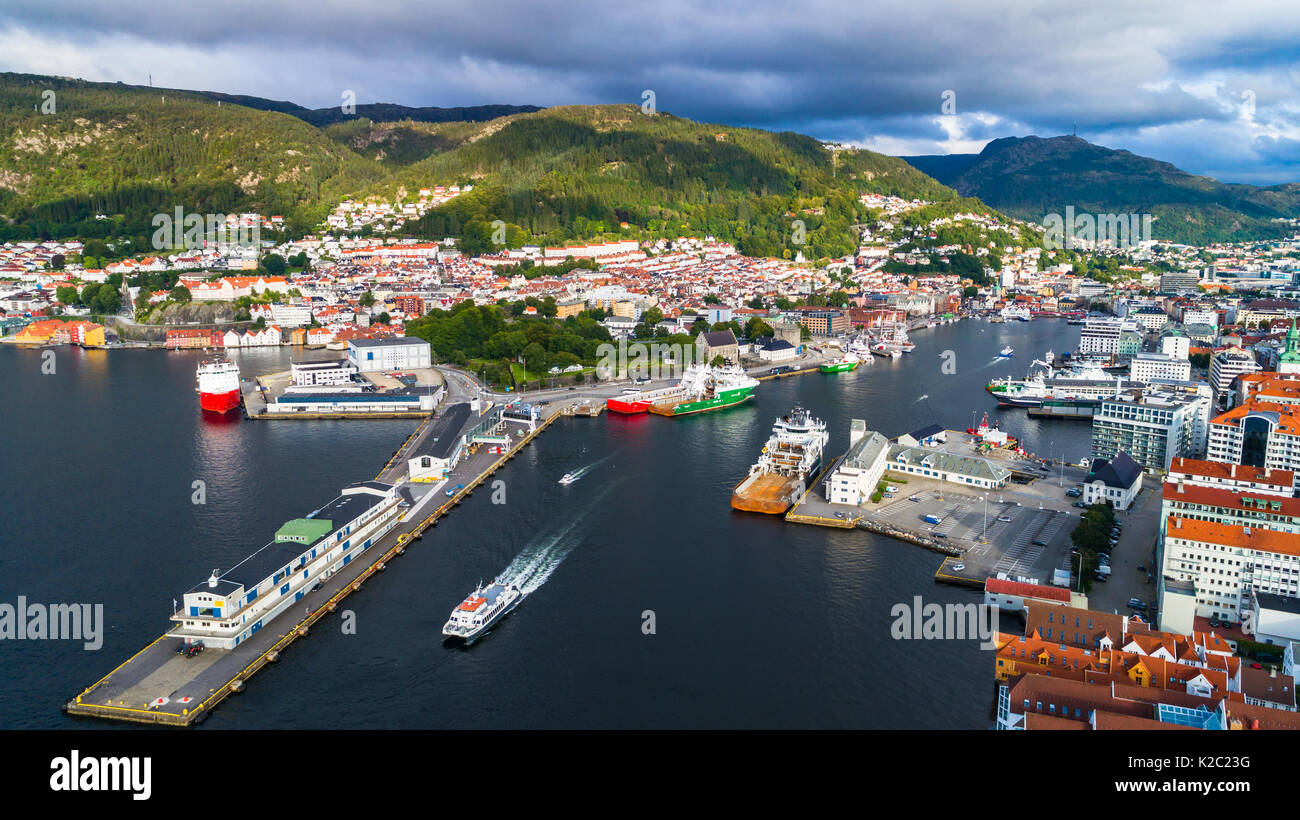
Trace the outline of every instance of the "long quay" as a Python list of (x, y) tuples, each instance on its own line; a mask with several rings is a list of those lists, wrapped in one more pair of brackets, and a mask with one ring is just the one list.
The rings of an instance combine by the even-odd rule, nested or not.
[[(336, 611), (341, 601), (356, 592), (421, 538), (423, 534), (562, 415), (591, 415), (590, 404), (569, 400), (540, 407), (536, 425), (508, 447), (470, 446), (457, 465), (438, 483), (408, 483), (397, 487), (406, 506), (393, 529), (298, 598), (283, 613), (230, 649), (208, 647), (192, 657), (178, 651), (184, 646), (180, 637), (169, 637), (176, 629), (163, 634), (65, 704), (64, 711), (71, 715), (111, 720), (184, 727), (203, 721), (226, 697), (242, 691), (256, 672), (283, 658), (286, 647), (308, 634), (319, 621)], [(405, 459), (421, 452), (425, 437), (436, 427), (426, 420), (402, 445), (380, 473), (379, 479), (396, 485), (405, 468)]]

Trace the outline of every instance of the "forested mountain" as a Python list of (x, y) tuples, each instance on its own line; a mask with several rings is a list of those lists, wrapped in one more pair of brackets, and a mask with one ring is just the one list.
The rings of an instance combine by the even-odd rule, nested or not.
[(1074, 136), (1050, 138), (1028, 137), (993, 140), (977, 155), (958, 155), (902, 157), (917, 168), (965, 195), (974, 196), (1000, 210), (1025, 219), (1041, 221), (1046, 213), (1064, 214), (1068, 205), (1080, 213), (1153, 214), (1152, 237), (1190, 243), (1279, 237), (1289, 230), (1274, 219), (1300, 217), (1300, 185), (1291, 184), (1266, 187), (1222, 183), (1208, 177), (1191, 175), (1168, 163), (1096, 145)]
[(454, 149), (437, 153), (398, 172), (382, 184), (412, 186), (420, 179), (437, 178), (474, 182), (475, 189), (425, 217), (416, 230), (424, 236), (465, 235), (471, 247), (486, 244), (492, 220), (500, 219), (527, 235), (555, 242), (618, 233), (622, 222), (650, 237), (705, 233), (733, 241), (748, 255), (793, 255), (801, 250), (809, 258), (843, 255), (857, 247), (852, 226), (867, 215), (858, 197), (866, 191), (935, 200), (956, 200), (955, 193), (897, 159), (861, 150), (828, 150), (812, 137), (694, 122), (663, 113), (646, 115), (635, 104), (554, 108), (513, 118), (499, 129), (494, 120)]
[(847, 254), (857, 247), (852, 225), (867, 217), (858, 196), (867, 191), (957, 203), (957, 194), (898, 159), (860, 150), (830, 150), (809, 136), (692, 122), (666, 113), (645, 114), (635, 105), (563, 107), (503, 116), (484, 122), (373, 122), (364, 118), (313, 128), (290, 103), (26, 75), (0, 75), (0, 190), (1, 238), (126, 236), (139, 246), (150, 233), (151, 215), (180, 207), (199, 213), (251, 211), (286, 217), (291, 236), (312, 230), (336, 203), (346, 197), (410, 197), (422, 186), (471, 183), (475, 188), (406, 227), (411, 234), (431, 238), (459, 236), (467, 250), (487, 249), (494, 220), (507, 222), (509, 243), (709, 234), (735, 242), (749, 254), (819, 257)]

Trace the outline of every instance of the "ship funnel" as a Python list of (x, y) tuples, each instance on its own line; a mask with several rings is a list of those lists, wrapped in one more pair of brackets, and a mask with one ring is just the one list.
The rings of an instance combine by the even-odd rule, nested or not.
[(214, 568), (208, 580), (208, 584), (209, 588), (216, 588), (219, 580), (218, 576), (219, 570)]

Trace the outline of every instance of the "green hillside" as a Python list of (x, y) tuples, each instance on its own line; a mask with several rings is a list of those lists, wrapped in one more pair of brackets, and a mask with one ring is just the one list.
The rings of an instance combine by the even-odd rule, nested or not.
[[(0, 212), (8, 223), (0, 232), (6, 238), (128, 235), (149, 235), (149, 216), (181, 206), (187, 211), (224, 213), (251, 210), (285, 216), (299, 230), (315, 223), (341, 194), (382, 180), (387, 170), (330, 139), (318, 129), (292, 116), (211, 101), (198, 95), (32, 76), (0, 75)], [(54, 91), (55, 113), (40, 112), (45, 90)], [(119, 218), (107, 221), (94, 219), (97, 213)]]
[[(693, 122), (667, 114), (645, 115), (634, 105), (560, 107), (484, 124), (460, 145), (407, 166), (381, 185), (411, 187), (424, 180), (473, 183), (476, 188), (426, 216), (415, 230), (429, 238), (451, 235), (465, 236), (467, 250), (488, 249), (492, 221), (501, 220), (521, 230), (510, 232), (511, 243), (529, 237), (552, 243), (617, 235), (673, 237), (686, 233), (707, 234), (736, 242), (745, 254), (791, 256), (800, 250), (809, 258), (844, 255), (857, 248), (852, 226), (867, 215), (857, 197), (867, 191), (930, 199), (956, 200), (955, 193), (897, 159), (861, 150), (829, 151), (812, 137)], [(794, 221), (803, 221), (806, 243), (796, 243)]]
[[(0, 74), (0, 216), (0, 239), (127, 237), (127, 251), (147, 251), (153, 215), (180, 207), (199, 214), (250, 211), (286, 217), (290, 236), (311, 231), (337, 202), (346, 197), (406, 197), (423, 186), (472, 183), (475, 188), (409, 226), (411, 234), (428, 238), (461, 237), (465, 251), (491, 250), (492, 222), (505, 221), (509, 245), (623, 237), (674, 237), (687, 233), (731, 240), (748, 254), (816, 258), (851, 253), (857, 242), (851, 226), (868, 217), (857, 197), (867, 191), (957, 203), (957, 194), (898, 159), (858, 150), (831, 151), (809, 136), (698, 123), (667, 114), (645, 115), (634, 105), (562, 107), (480, 121), (444, 122), (350, 120), (318, 128), (305, 121), (292, 103), (26, 75)], [(54, 91), (55, 112), (41, 113), (44, 91)], [(232, 99), (251, 100), (262, 107), (235, 104)]]

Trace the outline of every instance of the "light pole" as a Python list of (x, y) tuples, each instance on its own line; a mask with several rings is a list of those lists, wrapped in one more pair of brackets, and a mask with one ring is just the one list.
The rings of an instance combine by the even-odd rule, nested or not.
[(983, 535), (981, 541), (985, 543), (987, 542), (987, 495), (981, 497), (981, 499), (984, 503), (983, 526)]

